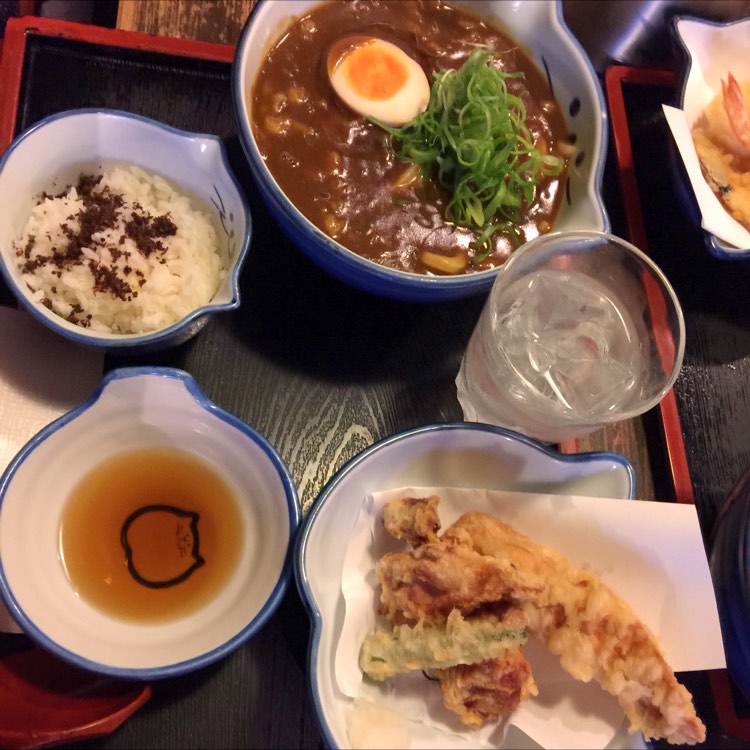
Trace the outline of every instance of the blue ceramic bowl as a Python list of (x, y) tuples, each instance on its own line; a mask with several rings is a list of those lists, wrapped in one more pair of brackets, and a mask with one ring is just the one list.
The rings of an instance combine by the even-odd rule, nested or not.
[[(179, 345), (197, 333), (213, 313), (234, 310), (239, 306), (239, 276), (250, 243), (251, 221), (247, 200), (230, 168), (223, 142), (217, 136), (188, 133), (131, 113), (112, 110), (80, 109), (58, 113), (41, 120), (16, 138), (0, 159), (0, 203), (4, 207), (0, 224), (0, 268), (8, 285), (23, 306), (46, 326), (68, 339), (92, 347), (123, 352), (139, 352)], [(171, 182), (177, 190), (197, 200), (209, 215), (217, 231), (225, 276), (218, 290), (208, 304), (193, 310), (168, 327), (142, 334), (111, 334), (95, 332), (69, 322), (34, 299), (19, 270), (12, 244), (21, 234), (41, 192), (55, 194), (76, 183), (80, 173), (124, 164), (136, 165)]]
[[(366, 259), (330, 238), (303, 216), (287, 197), (271, 174), (259, 152), (253, 131), (250, 98), (254, 80), (269, 46), (276, 41), (291, 19), (318, 4), (317, 0), (262, 0), (254, 8), (243, 30), (236, 52), (232, 76), (232, 92), (238, 131), (253, 175), (265, 202), (281, 228), (301, 251), (330, 274), (355, 287), (380, 296), (413, 301), (446, 301), (488, 291), (499, 269), (452, 277), (411, 273), (390, 269)], [(511, 3), (500, 0), (472, 0), (461, 5), (497, 24), (523, 45), (540, 70), (545, 72), (566, 117), (570, 133), (575, 136), (579, 155), (570, 172), (564, 203), (555, 226), (556, 230), (591, 229), (609, 231), (609, 222), (601, 195), (601, 184), (606, 154), (607, 121), (605, 104), (597, 76), (587, 56), (564, 22), (560, 2), (525, 0)]]
[[(739, 81), (750, 79), (750, 62), (747, 55), (747, 43), (750, 36), (750, 19), (724, 23), (686, 16), (677, 16), (673, 19), (671, 29), (680, 60), (679, 68), (680, 80), (676, 106), (684, 111), (688, 125), (692, 127), (713, 95), (721, 92), (721, 81), (731, 71)], [(708, 232), (704, 232), (706, 245), (711, 254), (723, 260), (737, 260), (750, 258), (750, 248), (736, 247)], [(700, 218), (700, 211), (693, 197), (693, 190), (685, 170), (681, 169), (680, 178), (696, 213)]]
[[(291, 546), (301, 515), (296, 489), (287, 467), (271, 444), (252, 427), (209, 401), (189, 374), (169, 368), (132, 367), (111, 371), (88, 401), (44, 428), (21, 449), (0, 479), (0, 594), (22, 630), (41, 646), (78, 667), (123, 678), (141, 680), (171, 677), (204, 667), (226, 656), (256, 634), (277, 608), (291, 579)], [(209, 465), (233, 491), (237, 502), (238, 556), (223, 584), (192, 610), (163, 621), (128, 620), (80, 596), (61, 563), (60, 530), (65, 506), (81, 479), (110, 458), (134, 450), (180, 450)], [(193, 554), (200, 552), (200, 536), (194, 537)], [(113, 536), (113, 547), (119, 547), (120, 535)], [(143, 505), (160, 501), (146, 496)], [(158, 543), (169, 544), (169, 538), (161, 535)], [(195, 525), (200, 534), (201, 517)]]

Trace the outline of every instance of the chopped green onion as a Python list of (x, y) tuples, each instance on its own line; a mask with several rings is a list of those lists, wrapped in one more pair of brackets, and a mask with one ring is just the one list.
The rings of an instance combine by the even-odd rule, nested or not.
[(451, 194), (446, 210), (446, 219), (476, 232), (474, 263), (482, 262), (492, 251), (492, 236), (498, 232), (508, 236), (516, 246), (522, 241), (516, 227), (521, 221), (521, 209), (533, 202), (540, 177), (559, 175), (565, 167), (564, 158), (545, 153), (536, 148), (526, 122), (526, 110), (521, 98), (509, 93), (506, 82), (509, 78), (523, 77), (523, 73), (502, 71), (491, 65), (493, 54), (480, 48), (473, 53), (459, 70), (446, 70), (435, 73), (427, 109), (399, 128), (387, 126), (375, 119), (371, 119), (390, 134), (390, 147), (401, 161), (419, 164), (424, 177), (435, 174), (438, 180)]

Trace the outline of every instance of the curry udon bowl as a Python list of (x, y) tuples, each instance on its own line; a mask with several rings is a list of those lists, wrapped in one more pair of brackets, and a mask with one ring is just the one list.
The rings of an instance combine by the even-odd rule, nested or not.
[(290, 546), (300, 519), (298, 496), (287, 468), (271, 444), (253, 428), (207, 399), (190, 374), (170, 368), (133, 367), (111, 371), (88, 401), (44, 428), (22, 448), (0, 479), (0, 593), (20, 628), (42, 647), (76, 666), (113, 676), (137, 679), (165, 678), (192, 671), (221, 659), (254, 636), (277, 608), (290, 581)]
[[(319, 5), (318, 0), (261, 0), (249, 16), (236, 51), (232, 77), (232, 92), (239, 135), (254, 179), (273, 217), (295, 245), (313, 261), (335, 277), (362, 290), (382, 296), (413, 301), (449, 300), (488, 291), (501, 266), (451, 275), (389, 267), (366, 257), (348, 238), (345, 245), (329, 236), (325, 218), (309, 218), (290, 196), (292, 189), (297, 190), (297, 203), (301, 202), (299, 190), (326, 197), (326, 189), (312, 171), (309, 175), (305, 168), (316, 148), (312, 146), (297, 159), (299, 178), (288, 178), (284, 188), (272, 172), (258, 138), (258, 119), (254, 114), (253, 100), (257, 76), (270, 50), (293, 21)], [(537, 70), (548, 97), (551, 88), (562, 115), (567, 143), (571, 146), (570, 167), (553, 228), (559, 232), (576, 229), (609, 230), (609, 222), (600, 191), (606, 152), (606, 111), (598, 79), (587, 56), (565, 24), (560, 3), (531, 0), (511, 3), (502, 1), (460, 0), (448, 3), (470, 11), (517, 43)], [(322, 71), (316, 92), (326, 91), (326, 108), (345, 108), (336, 98)], [(355, 243), (361, 248), (373, 246), (372, 237), (389, 249), (393, 244), (370, 223), (369, 238)], [(324, 51), (318, 60), (288, 61), (289, 69), (325, 69)], [(394, 200), (383, 211), (383, 224), (391, 221), (404, 202)], [(259, 85), (259, 96), (296, 97), (298, 92), (267, 92)], [(318, 122), (309, 122), (309, 133), (323, 131), (326, 126)], [(351, 197), (362, 186), (353, 182), (346, 186)], [(412, 220), (401, 233), (410, 233), (419, 221)]]
[[(247, 201), (230, 166), (223, 142), (216, 136), (186, 132), (129, 112), (103, 109), (77, 109), (54, 114), (32, 125), (14, 140), (0, 159), (0, 201), (4, 207), (0, 224), (0, 271), (21, 305), (46, 326), (67, 339), (90, 347), (127, 353), (177, 346), (198, 333), (213, 314), (234, 310), (240, 305), (239, 279), (251, 238), (251, 219)], [(142, 171), (120, 181), (143, 204), (139, 216), (141, 226), (133, 225), (128, 212), (137, 202), (129, 198), (120, 211), (127, 230), (120, 234), (106, 221), (107, 203), (101, 199), (98, 214), (60, 196), (78, 183), (81, 174), (108, 175), (115, 169)], [(156, 227), (160, 214), (171, 218), (175, 232), (167, 226)], [(43, 264), (32, 254), (47, 253), (51, 261)], [(51, 235), (50, 246), (42, 248), (41, 234)], [(144, 246), (142, 257), (137, 257), (133, 243)], [(41, 210), (31, 235), (32, 214)], [(97, 326), (84, 318), (93, 313)]]

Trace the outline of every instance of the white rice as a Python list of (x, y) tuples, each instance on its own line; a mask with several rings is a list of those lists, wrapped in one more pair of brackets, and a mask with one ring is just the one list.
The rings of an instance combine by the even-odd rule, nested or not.
[[(43, 303), (60, 316), (92, 331), (125, 334), (151, 332), (171, 325), (193, 310), (210, 302), (226, 274), (220, 254), (216, 229), (206, 213), (196, 209), (188, 198), (175, 190), (165, 179), (134, 166), (114, 168), (104, 173), (94, 192), (109, 191), (110, 195), (122, 195), (123, 204), (112, 227), (93, 233), (81, 251), (84, 257), (75, 263), (45, 261), (56, 251), (64, 254), (70, 240), (63, 230), (77, 234), (80, 230), (79, 214), (84, 210), (84, 203), (75, 186), (71, 186), (64, 197), (46, 197), (35, 207), (22, 235), (14, 244), (23, 279), (33, 293), (33, 299)], [(125, 225), (137, 215), (154, 218), (167, 215), (176, 227), (175, 235), (155, 237), (164, 250), (144, 253), (131, 237), (126, 236)], [(96, 276), (99, 272), (128, 286), (133, 293), (120, 296), (113, 289), (96, 288)]]

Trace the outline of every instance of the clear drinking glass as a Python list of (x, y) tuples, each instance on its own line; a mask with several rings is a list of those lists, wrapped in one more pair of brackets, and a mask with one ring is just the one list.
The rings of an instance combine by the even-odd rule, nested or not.
[(595, 431), (606, 423), (630, 418), (653, 408), (671, 388), (679, 372), (684, 354), (684, 319), (676, 294), (660, 269), (639, 249), (617, 236), (597, 231), (576, 231), (539, 236), (513, 254), (498, 275), (465, 352), (457, 378), (458, 397), (467, 419), (508, 427), (545, 442), (558, 442)]

